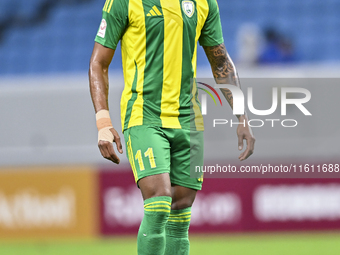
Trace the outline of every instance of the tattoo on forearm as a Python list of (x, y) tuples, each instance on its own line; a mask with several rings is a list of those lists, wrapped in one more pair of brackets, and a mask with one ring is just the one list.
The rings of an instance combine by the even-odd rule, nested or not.
[[(217, 84), (230, 84), (235, 86), (240, 87), (239, 79), (234, 65), (226, 50), (224, 43), (217, 46), (209, 47), (204, 47), (205, 52), (210, 63), (212, 69), (213, 75)], [(221, 89), (221, 91), (232, 108), (233, 106), (233, 97), (231, 91), (228, 89)]]
[(238, 76), (236, 72), (235, 67), (228, 54), (224, 44), (219, 44), (221, 45), (210, 47), (204, 47), (204, 49), (210, 63), (214, 77), (218, 83), (238, 84)]
[(228, 102), (231, 107), (233, 107), (233, 97), (231, 91), (228, 89), (220, 89), (222, 93)]

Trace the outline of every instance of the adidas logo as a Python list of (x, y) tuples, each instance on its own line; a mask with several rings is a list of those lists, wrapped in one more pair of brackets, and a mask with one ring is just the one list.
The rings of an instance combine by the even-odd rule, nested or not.
[(147, 15), (148, 16), (162, 16), (162, 13), (158, 10), (159, 9), (155, 6), (154, 5)]

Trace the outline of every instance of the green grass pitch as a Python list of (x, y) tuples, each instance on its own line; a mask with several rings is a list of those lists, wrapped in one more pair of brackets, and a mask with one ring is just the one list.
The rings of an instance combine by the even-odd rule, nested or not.
[[(191, 246), (190, 255), (281, 255), (336, 255), (340, 254), (340, 233), (316, 233), (312, 234), (300, 233), (291, 234), (287, 233), (283, 234), (249, 234), (243, 235), (239, 234), (231, 235), (209, 235), (191, 236)], [(0, 254), (3, 255), (136, 255), (136, 239), (133, 237), (126, 237), (122, 238), (93, 239), (89, 240), (31, 241), (13, 242), (15, 241), (0, 241)]]

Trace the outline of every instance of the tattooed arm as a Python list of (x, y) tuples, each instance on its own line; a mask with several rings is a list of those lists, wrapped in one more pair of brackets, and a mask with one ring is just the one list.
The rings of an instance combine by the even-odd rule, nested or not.
[[(212, 69), (213, 75), (217, 84), (229, 84), (234, 85), (240, 88), (240, 84), (237, 72), (233, 62), (229, 56), (225, 47), (224, 43), (217, 46), (209, 47), (205, 46), (203, 47), (210, 63)], [(233, 108), (233, 98), (232, 94), (230, 90), (225, 88), (220, 88), (221, 91), (232, 108)], [(239, 114), (237, 117), (240, 118)]]
[[(203, 47), (210, 63), (215, 80), (217, 84), (229, 84), (234, 85), (240, 88), (240, 84), (237, 72), (233, 62), (228, 54), (226, 49), (224, 43), (217, 46), (210, 47), (206, 46)], [(247, 149), (238, 157), (241, 161), (246, 159), (253, 153), (255, 140), (251, 129), (248, 124), (248, 119), (246, 114), (244, 115), (236, 115), (240, 123), (237, 129), (238, 140), (238, 144), (239, 150), (243, 150), (243, 140), (245, 139), (247, 143)], [(228, 102), (232, 109), (233, 107), (233, 96), (230, 90), (225, 88), (221, 88), (220, 90)]]

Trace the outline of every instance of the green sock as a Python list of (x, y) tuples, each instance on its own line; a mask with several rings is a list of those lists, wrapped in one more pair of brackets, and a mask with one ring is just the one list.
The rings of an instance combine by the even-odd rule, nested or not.
[(191, 215), (191, 207), (180, 210), (171, 210), (170, 216), (166, 225), (166, 249), (164, 255), (188, 255), (189, 253), (190, 246), (189, 242), (188, 233), (190, 223)]
[(172, 198), (167, 196), (160, 196), (144, 200), (144, 216), (138, 232), (137, 241), (138, 255), (164, 255), (165, 247), (165, 226), (169, 216), (171, 208), (171, 204)]

